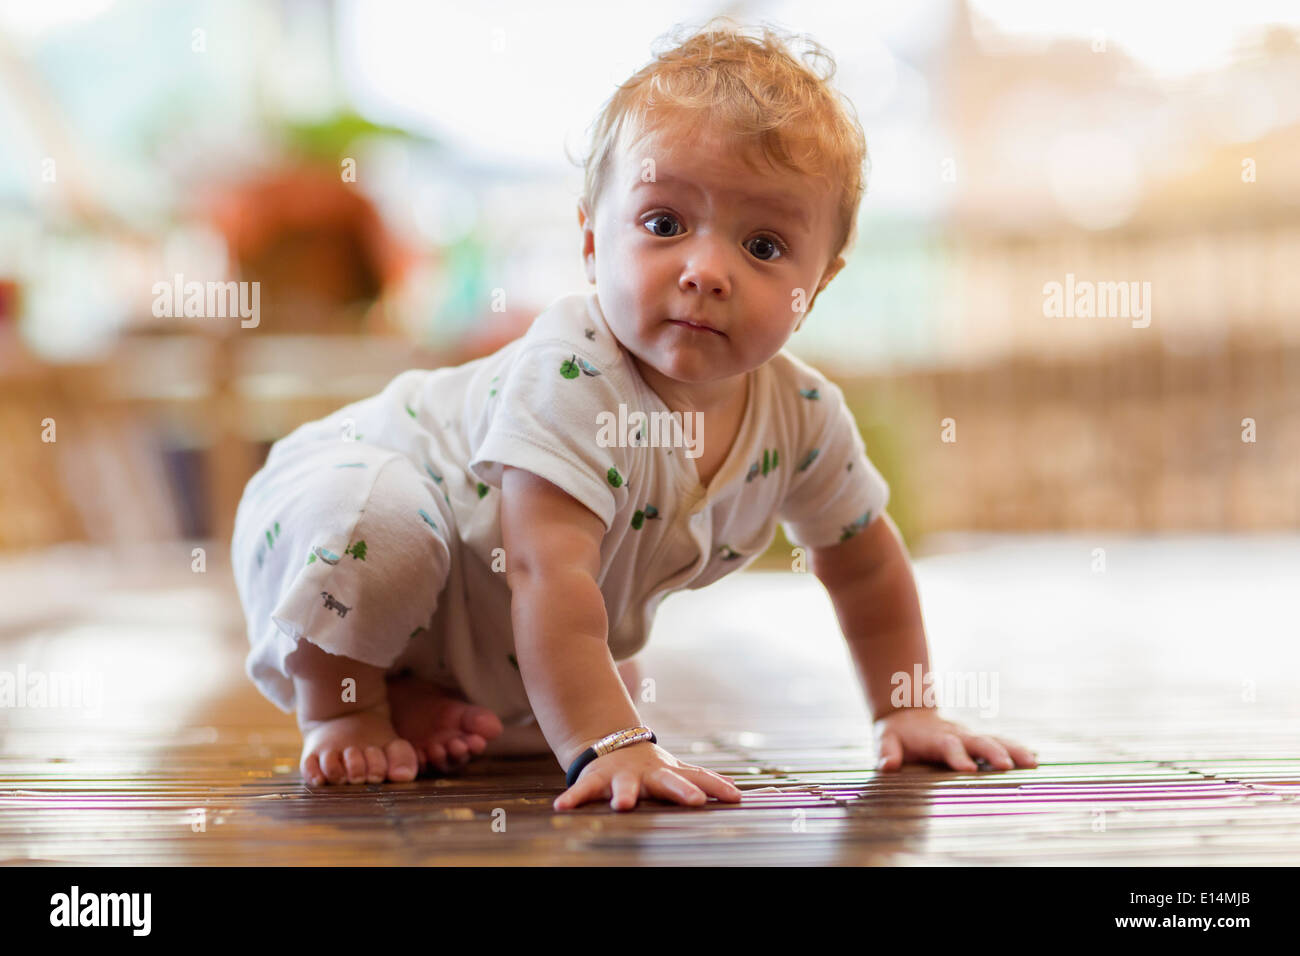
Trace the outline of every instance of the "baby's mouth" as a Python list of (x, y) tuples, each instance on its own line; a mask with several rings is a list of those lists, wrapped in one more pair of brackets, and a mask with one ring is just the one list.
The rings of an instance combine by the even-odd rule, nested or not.
[(686, 320), (669, 319), (668, 321), (672, 324), (692, 329), (701, 332), (708, 332), (725, 337), (724, 333), (710, 326)]

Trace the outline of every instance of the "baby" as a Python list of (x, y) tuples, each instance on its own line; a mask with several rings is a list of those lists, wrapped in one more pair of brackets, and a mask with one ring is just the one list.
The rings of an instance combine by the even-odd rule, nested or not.
[(943, 721), (934, 708), (892, 703), (893, 675), (928, 667), (928, 652), (909, 561), (885, 508), (889, 489), (870, 460), (840, 388), (783, 348), (844, 262), (864, 187), (865, 141), (847, 106), (767, 28), (755, 36), (716, 21), (657, 58), (617, 89), (596, 122), (578, 214), (586, 271), (596, 290), (556, 299), (519, 339), (491, 355), (454, 368), (404, 371), (382, 391), (278, 440), (240, 502), (231, 550), (249, 626), (248, 674), (267, 697), (297, 718), (304, 737), (300, 771), (311, 784), (409, 781), (427, 767), (448, 773), (480, 754), (553, 753), (570, 778), (556, 810), (603, 798), (625, 810), (645, 796), (692, 805), (741, 797), (727, 778), (673, 758), (637, 717), (634, 657), (646, 641), (657, 605), (670, 592), (704, 587), (763, 554), (779, 521), (829, 592), (861, 675), (885, 771), (911, 758), (974, 771), (973, 757), (1001, 769), (1037, 765), (1026, 748)]

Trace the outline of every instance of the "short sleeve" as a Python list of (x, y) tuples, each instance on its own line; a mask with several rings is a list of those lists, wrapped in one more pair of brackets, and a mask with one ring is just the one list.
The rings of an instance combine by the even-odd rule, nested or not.
[(553, 483), (597, 515), (608, 531), (626, 498), (631, 449), (607, 439), (600, 426), (602, 413), (616, 415), (623, 396), (616, 381), (616, 370), (599, 367), (594, 360), (561, 340), (526, 346), (494, 385), (495, 393), (487, 397), (486, 428), (476, 447), (471, 449), (468, 469), (481, 481), (499, 490), (505, 465), (527, 470)]
[(828, 547), (846, 539), (862, 530), (885, 510), (889, 496), (889, 486), (867, 456), (865, 444), (839, 387), (827, 382), (816, 390), (820, 397), (816, 400), (818, 412), (808, 433), (815, 436), (799, 449), (793, 462), (794, 473), (779, 513), (784, 532), (792, 544), (812, 548)]

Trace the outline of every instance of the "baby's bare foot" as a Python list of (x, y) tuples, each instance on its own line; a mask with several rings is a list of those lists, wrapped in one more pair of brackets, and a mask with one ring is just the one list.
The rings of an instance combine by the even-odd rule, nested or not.
[(428, 763), (444, 773), (465, 766), (472, 756), (482, 754), (488, 741), (502, 734), (503, 727), (498, 717), (488, 708), (472, 704), (450, 695), (447, 690), (427, 681), (408, 675), (388, 679), (387, 686), (393, 724), (399, 735), (413, 743), (422, 768)]
[(396, 732), (385, 702), (375, 707), (325, 720), (303, 721), (300, 725), (304, 738), (300, 769), (304, 780), (315, 787), (325, 783), (381, 783), (385, 781), (405, 782), (415, 779), (419, 766), (417, 754), (411, 743)]

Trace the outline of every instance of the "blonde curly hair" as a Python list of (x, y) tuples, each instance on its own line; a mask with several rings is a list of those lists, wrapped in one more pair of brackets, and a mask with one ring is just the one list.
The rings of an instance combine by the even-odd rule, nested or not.
[[(759, 154), (770, 164), (838, 184), (837, 231), (832, 244), (832, 261), (850, 246), (856, 236), (857, 211), (866, 188), (869, 160), (864, 134), (851, 103), (828, 84), (835, 72), (835, 62), (821, 45), (805, 35), (783, 34), (765, 23), (750, 31), (726, 17), (716, 17), (682, 40), (675, 37), (681, 26), (658, 40), (672, 44), (620, 86), (602, 107), (592, 126), (587, 154), (581, 162), (585, 169), (582, 197), (593, 214), (620, 144), (634, 144), (648, 133), (672, 125), (688, 137), (704, 128), (719, 128), (738, 145), (745, 164), (759, 172)], [(798, 39), (808, 47), (797, 60), (787, 45)], [(808, 61), (824, 60), (825, 72), (815, 71)]]

